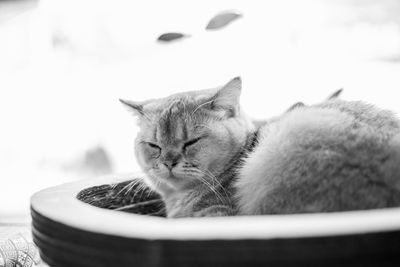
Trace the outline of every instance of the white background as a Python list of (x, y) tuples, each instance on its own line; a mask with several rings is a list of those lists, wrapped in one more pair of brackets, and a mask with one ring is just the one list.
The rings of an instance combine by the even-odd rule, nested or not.
[[(133, 139), (137, 130), (134, 118), (118, 103), (118, 98), (137, 100), (160, 97), (180, 91), (208, 88), (223, 84), (238, 74), (243, 78), (242, 105), (247, 113), (256, 118), (266, 118), (278, 114), (295, 102), (300, 101), (311, 104), (322, 100), (337, 89), (344, 87), (343, 99), (362, 100), (400, 112), (398, 96), (400, 85), (400, 1), (376, 1), (301, 1), (297, 0), (263, 1), (146, 1), (42, 0), (37, 4), (32, 1), (24, 1), (29, 7), (15, 13), (8, 5), (0, 5), (0, 214), (28, 214), (29, 195), (40, 189), (69, 181), (88, 178), (95, 174), (72, 167), (78, 165), (87, 150), (99, 146), (105, 149), (113, 162), (112, 172), (130, 172), (139, 170), (133, 156)], [(206, 24), (215, 14), (226, 10), (235, 10), (243, 14), (242, 18), (217, 31), (205, 31)], [(190, 37), (173, 43), (161, 44), (155, 41), (160, 34), (172, 31), (187, 33)]]

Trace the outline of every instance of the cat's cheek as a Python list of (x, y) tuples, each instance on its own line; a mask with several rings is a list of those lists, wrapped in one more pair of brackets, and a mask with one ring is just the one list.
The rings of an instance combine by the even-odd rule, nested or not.
[(146, 170), (150, 169), (155, 168), (157, 155), (153, 153), (147, 149), (143, 148), (144, 147), (139, 147), (137, 151), (137, 158), (142, 168)]
[(192, 148), (188, 148), (185, 153), (187, 158), (190, 159), (195, 159), (197, 154), (198, 154), (200, 149), (197, 147), (190, 147)]
[(209, 167), (215, 159), (214, 160), (214, 155), (212, 150), (211, 150), (206, 147), (203, 148), (203, 149), (196, 154), (196, 160), (200, 162), (202, 166), (203, 169), (205, 169), (209, 170)]
[(144, 146), (144, 147), (141, 148), (142, 153), (147, 161), (157, 159), (160, 157), (161, 151), (156, 149), (150, 148)]
[(222, 146), (216, 143), (214, 145), (209, 147), (205, 152), (204, 158), (207, 163), (207, 169), (213, 173), (217, 173), (222, 169), (223, 169), (226, 164), (226, 158), (230, 156), (230, 151), (226, 151)]

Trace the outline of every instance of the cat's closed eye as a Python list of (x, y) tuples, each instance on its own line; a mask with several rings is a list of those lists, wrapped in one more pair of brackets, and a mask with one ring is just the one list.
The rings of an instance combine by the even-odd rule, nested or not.
[(161, 150), (161, 148), (159, 146), (155, 144), (150, 142), (146, 142), (147, 145), (152, 148)]
[(146, 146), (150, 148), (154, 157), (158, 157), (161, 153), (161, 147), (153, 143), (149, 142), (143, 142)]
[(183, 148), (186, 149), (191, 146), (197, 143), (201, 138), (202, 137), (197, 137), (199, 138), (192, 139), (186, 142), (185, 143)]

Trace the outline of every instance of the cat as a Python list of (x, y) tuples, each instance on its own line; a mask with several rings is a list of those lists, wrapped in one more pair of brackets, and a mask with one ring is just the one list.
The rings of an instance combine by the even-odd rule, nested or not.
[(309, 213), (344, 211), (393, 207), (400, 205), (400, 123), (393, 113), (362, 102), (339, 100), (340, 90), (322, 103), (307, 106), (299, 101), (282, 114), (264, 121), (252, 121), (240, 107), (240, 97), (242, 86), (241, 77), (236, 77), (223, 86), (213, 89), (186, 92), (172, 95), (168, 97), (140, 102), (119, 100), (137, 116), (140, 130), (135, 139), (135, 155), (145, 175), (145, 182), (160, 194), (165, 202), (168, 218), (215, 216)]

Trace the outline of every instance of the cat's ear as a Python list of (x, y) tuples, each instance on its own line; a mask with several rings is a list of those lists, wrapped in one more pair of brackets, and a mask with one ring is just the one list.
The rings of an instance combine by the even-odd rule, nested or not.
[(303, 107), (306, 105), (302, 102), (298, 102), (294, 104), (288, 109), (287, 110), (286, 112), (289, 112), (295, 109), (302, 107)]
[(340, 89), (336, 91), (327, 98), (327, 100), (330, 100), (335, 99), (339, 97), (343, 91), (343, 88)]
[(234, 116), (239, 113), (240, 101), (240, 97), (242, 85), (241, 77), (235, 77), (226, 84), (220, 88), (217, 92), (211, 99), (211, 105), (212, 109), (220, 110), (224, 110), (228, 111), (230, 116)]
[(143, 109), (143, 105), (137, 102), (132, 101), (128, 100), (119, 99), (120, 102), (131, 112), (135, 115), (143, 116), (145, 115)]

